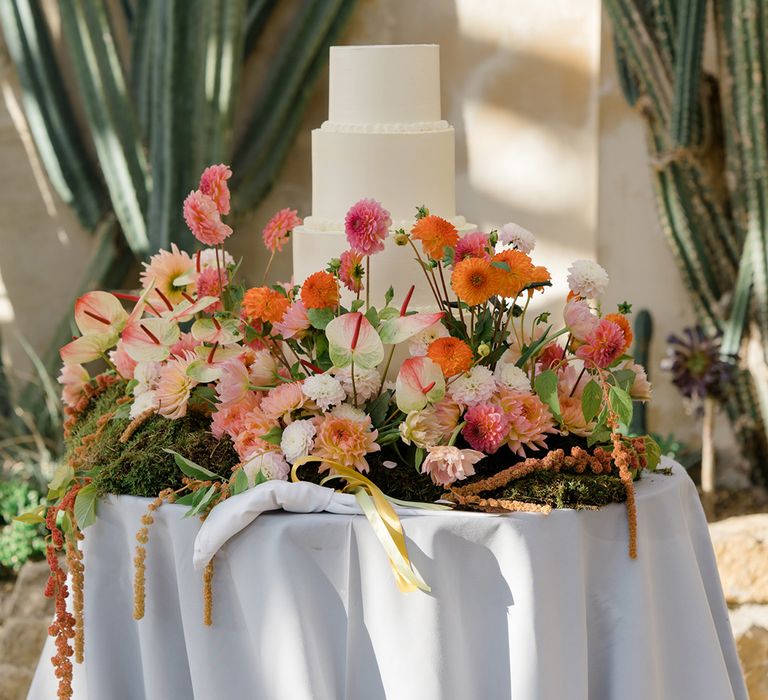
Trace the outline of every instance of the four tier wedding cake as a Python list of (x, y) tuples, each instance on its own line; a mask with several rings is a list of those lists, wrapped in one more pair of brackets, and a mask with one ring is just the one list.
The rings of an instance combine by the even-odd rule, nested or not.
[[(455, 210), (454, 128), (441, 118), (439, 45), (332, 46), (330, 56), (329, 119), (312, 132), (312, 214), (294, 231), (293, 262), (295, 282), (299, 283), (348, 248), (344, 230), (344, 216), (351, 206), (363, 198), (376, 198), (391, 214), (393, 229), (412, 227), (417, 207), (423, 204), (433, 213), (450, 220), (462, 231), (473, 229)], [(434, 302), (416, 265), (411, 264), (408, 252), (398, 248), (390, 236), (384, 251), (373, 257), (370, 284), (371, 298), (379, 303), (390, 284), (402, 289), (415, 284), (414, 306), (425, 306)]]

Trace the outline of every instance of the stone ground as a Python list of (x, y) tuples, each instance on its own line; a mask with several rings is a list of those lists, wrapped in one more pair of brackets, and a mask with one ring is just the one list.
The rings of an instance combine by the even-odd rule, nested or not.
[[(724, 591), (751, 700), (768, 700), (768, 512), (724, 517), (745, 507), (746, 501), (729, 496), (727, 500), (718, 499), (716, 517), (723, 518), (711, 523), (710, 528)], [(24, 566), (15, 584), (0, 581), (0, 700), (24, 700), (47, 633), (47, 628), (52, 612), (52, 603), (42, 595), (48, 571), (46, 562), (35, 562)]]

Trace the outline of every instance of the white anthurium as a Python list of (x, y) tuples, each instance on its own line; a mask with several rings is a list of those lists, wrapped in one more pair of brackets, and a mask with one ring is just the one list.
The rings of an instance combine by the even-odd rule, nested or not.
[(195, 359), (187, 367), (186, 374), (198, 383), (203, 384), (209, 383), (217, 380), (221, 377), (222, 371), (220, 364), (210, 363), (202, 359)]
[(127, 325), (123, 332), (122, 337), (125, 349), (129, 356), (137, 362), (159, 362), (165, 360), (170, 355), (170, 347), (180, 338), (180, 331), (177, 324), (162, 318), (146, 318), (134, 322)]
[(78, 298), (75, 304), (75, 321), (78, 328), (83, 335), (96, 334), (108, 334), (119, 333), (125, 326), (128, 319), (128, 315), (118, 298), (109, 293), (101, 291), (92, 291)]
[(112, 332), (102, 333), (94, 333), (92, 332), (75, 339), (60, 349), (60, 355), (62, 360), (65, 365), (85, 364), (103, 357), (106, 352), (116, 345), (119, 337), (117, 333)]
[(160, 314), (169, 321), (184, 322), (191, 320), (196, 314), (203, 311), (213, 304), (219, 301), (218, 297), (210, 296), (206, 296), (194, 301), (190, 301), (185, 299), (169, 310)]
[(231, 345), (242, 341), (242, 335), (239, 322), (234, 319), (219, 320), (214, 317), (197, 319), (191, 327), (192, 336), (198, 341), (210, 343), (217, 343), (222, 346)]
[(243, 348), (237, 345), (229, 346), (213, 345), (215, 346), (206, 346), (202, 345), (195, 348), (194, 351), (197, 357), (211, 364), (219, 364), (231, 359), (241, 356), (243, 353)]
[(445, 381), (441, 368), (426, 356), (410, 357), (404, 361), (398, 373), (396, 382), (395, 397), (398, 408), (406, 414), (423, 409), (427, 404), (437, 402), (445, 396)]
[(444, 316), (443, 312), (438, 312), (434, 313), (417, 313), (409, 315), (402, 315), (387, 320), (383, 322), (379, 330), (379, 334), (383, 343), (388, 344), (398, 344), (407, 340), (420, 333), (436, 323)]
[(369, 369), (377, 366), (384, 359), (384, 350), (382, 341), (375, 329), (365, 316), (359, 312), (350, 312), (334, 319), (326, 326), (326, 334), (329, 344), (329, 356), (335, 366), (341, 368), (346, 367), (353, 363), (358, 367)]

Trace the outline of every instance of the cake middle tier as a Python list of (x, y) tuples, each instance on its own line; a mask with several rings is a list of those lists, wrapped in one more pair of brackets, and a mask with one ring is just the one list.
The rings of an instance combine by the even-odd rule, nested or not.
[(433, 213), (449, 219), (455, 216), (455, 194), (454, 129), (448, 125), (434, 130), (404, 131), (360, 131), (326, 123), (323, 128), (312, 131), (312, 214), (319, 219), (329, 221), (342, 221), (351, 206), (362, 198), (375, 198), (390, 212), (393, 222), (414, 219), (418, 205), (425, 205)]

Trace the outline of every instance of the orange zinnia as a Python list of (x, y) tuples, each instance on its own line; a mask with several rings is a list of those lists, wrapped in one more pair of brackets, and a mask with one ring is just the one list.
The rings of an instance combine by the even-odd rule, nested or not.
[(468, 371), (471, 367), (474, 359), (472, 350), (467, 343), (462, 340), (451, 337), (444, 337), (434, 340), (427, 349), (427, 356), (441, 368), (445, 377), (450, 377)]
[(622, 330), (624, 336), (625, 342), (622, 354), (628, 350), (633, 340), (633, 333), (629, 322), (625, 315), (618, 313), (612, 313), (604, 316), (604, 318), (613, 322)]
[(411, 234), (413, 238), (421, 241), (423, 249), (427, 256), (434, 260), (442, 260), (446, 247), (454, 248), (459, 240), (459, 235), (455, 226), (447, 220), (435, 215), (428, 215), (418, 220), (412, 229)]
[(529, 255), (517, 250), (509, 249), (497, 253), (493, 258), (493, 262), (506, 264), (509, 268), (508, 270), (499, 270), (499, 288), (497, 292), (502, 296), (510, 298), (516, 298), (521, 291), (531, 284), (549, 281), (550, 277), (546, 268), (534, 266)]
[(450, 284), (460, 300), (470, 306), (474, 306), (485, 302), (496, 293), (499, 287), (499, 275), (501, 271), (494, 267), (487, 261), (481, 258), (467, 258), (455, 265)]
[(242, 307), (245, 317), (250, 321), (258, 321), (276, 323), (281, 321), (291, 303), (284, 295), (267, 287), (248, 288), (243, 298)]
[(332, 308), (338, 305), (340, 298), (338, 282), (332, 274), (324, 271), (319, 271), (309, 276), (305, 281), (301, 290), (301, 299), (307, 309), (315, 309)]

